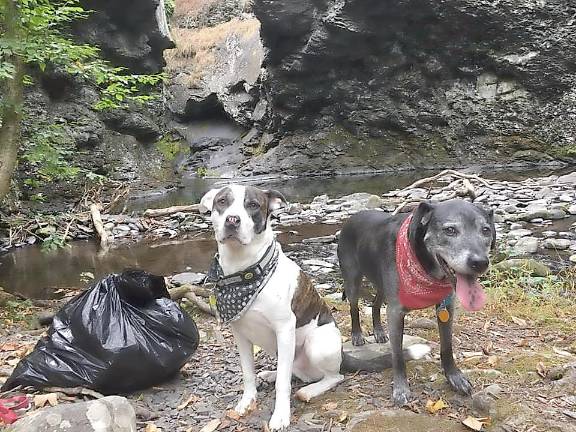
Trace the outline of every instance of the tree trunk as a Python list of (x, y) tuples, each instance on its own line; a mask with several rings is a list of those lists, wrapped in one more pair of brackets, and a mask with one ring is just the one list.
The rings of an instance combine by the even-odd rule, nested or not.
[[(20, 131), (23, 97), (23, 63), (21, 58), (17, 56), (12, 56), (5, 59), (14, 65), (15, 69), (13, 77), (5, 80), (2, 84), (3, 99), (1, 109), (0, 146), (0, 202), (9, 193), (12, 176), (16, 167), (18, 151), (20, 146)], [(11, 39), (18, 40), (21, 34), (18, 10), (14, 0), (5, 0), (4, 11), (4, 21), (5, 39)]]

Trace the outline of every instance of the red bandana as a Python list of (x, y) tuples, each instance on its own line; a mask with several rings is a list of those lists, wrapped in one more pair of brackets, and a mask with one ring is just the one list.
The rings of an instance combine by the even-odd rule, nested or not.
[(439, 303), (451, 294), (453, 290), (452, 284), (447, 281), (443, 281), (435, 279), (428, 275), (418, 260), (410, 245), (408, 234), (408, 229), (412, 216), (411, 214), (403, 223), (398, 233), (396, 244), (396, 264), (399, 277), (399, 299), (401, 304), (408, 309), (422, 309)]

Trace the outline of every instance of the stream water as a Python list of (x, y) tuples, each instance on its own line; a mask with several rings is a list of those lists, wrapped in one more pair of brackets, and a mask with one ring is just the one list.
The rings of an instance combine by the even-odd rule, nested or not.
[[(75, 241), (68, 247), (51, 252), (42, 252), (38, 246), (22, 247), (0, 257), (0, 285), (9, 291), (18, 293), (31, 298), (52, 298), (68, 288), (77, 288), (86, 285), (82, 280), (82, 273), (91, 272), (96, 278), (111, 272), (117, 272), (127, 268), (141, 268), (153, 273), (167, 275), (185, 271), (205, 272), (215, 251), (215, 243), (209, 235), (168, 240), (146, 241), (134, 244), (120, 245), (104, 255), (99, 254), (97, 243), (90, 241)], [(381, 194), (393, 189), (406, 186), (417, 179), (434, 174), (422, 171), (366, 176), (324, 177), (300, 178), (284, 180), (260, 180), (257, 185), (281, 190), (291, 202), (305, 202), (322, 193), (335, 197), (357, 192), (366, 192)], [(198, 179), (189, 181), (184, 188), (164, 194), (160, 194), (129, 200), (127, 211), (137, 211), (147, 208), (154, 208), (197, 202), (203, 193), (213, 185), (222, 181)], [(279, 240), (285, 245), (307, 238), (333, 234), (340, 228), (336, 225), (310, 224), (280, 229)], [(549, 175), (551, 171), (535, 171), (486, 173), (482, 176), (489, 178), (516, 180), (527, 177)]]

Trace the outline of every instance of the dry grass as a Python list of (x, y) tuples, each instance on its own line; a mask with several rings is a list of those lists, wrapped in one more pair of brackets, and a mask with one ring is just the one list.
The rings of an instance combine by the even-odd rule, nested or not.
[(208, 11), (210, 7), (220, 0), (176, 0), (174, 10), (173, 19), (177, 20), (181, 18), (194, 18), (204, 12)]
[(242, 38), (248, 38), (259, 32), (260, 24), (257, 19), (249, 19), (243, 20), (235, 18), (230, 21), (213, 27), (198, 29), (176, 28), (171, 31), (176, 44), (175, 49), (165, 51), (165, 57), (167, 64), (167, 71), (171, 73), (182, 73), (186, 76), (180, 81), (190, 87), (196, 86), (211, 71), (211, 67), (215, 64), (217, 51), (224, 45), (226, 40), (233, 35)]

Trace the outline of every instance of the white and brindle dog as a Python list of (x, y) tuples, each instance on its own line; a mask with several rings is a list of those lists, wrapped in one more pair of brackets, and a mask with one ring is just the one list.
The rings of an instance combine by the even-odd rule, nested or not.
[[(308, 401), (334, 387), (344, 379), (341, 370), (380, 370), (391, 366), (391, 356), (383, 356), (370, 363), (353, 359), (342, 351), (341, 335), (329, 308), (314, 288), (310, 280), (297, 264), (285, 256), (275, 238), (270, 221), (273, 212), (286, 206), (286, 201), (282, 194), (273, 190), (261, 190), (251, 186), (232, 185), (207, 192), (200, 201), (200, 212), (210, 211), (218, 247), (217, 270), (217, 307), (223, 321), (229, 321), (239, 352), (244, 384), (243, 394), (235, 409), (240, 415), (245, 415), (256, 400), (257, 386), (252, 346), (256, 345), (277, 359), (277, 371), (263, 371), (257, 375), (265, 381), (275, 382), (276, 400), (269, 426), (271, 430), (278, 430), (289, 426), (292, 374), (307, 384), (295, 394), (301, 400)], [(405, 359), (420, 358), (430, 351), (427, 345), (415, 345), (405, 350)]]

